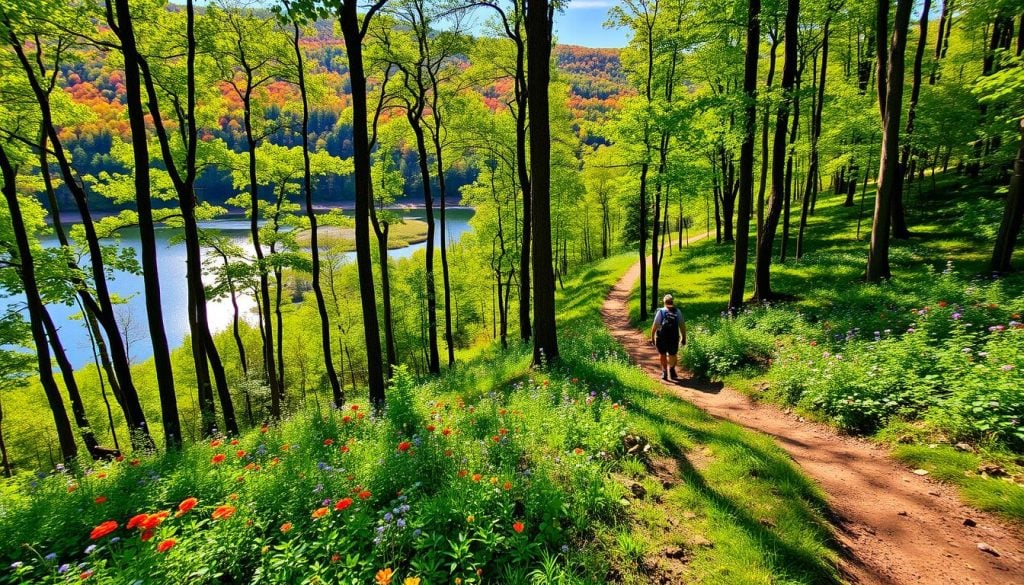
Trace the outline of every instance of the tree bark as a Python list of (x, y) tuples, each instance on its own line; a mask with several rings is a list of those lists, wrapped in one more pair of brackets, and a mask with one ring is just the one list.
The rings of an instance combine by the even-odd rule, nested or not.
[[(879, 97), (885, 96), (885, 103), (882, 109), (883, 128), (880, 167), (866, 275), (866, 281), (873, 283), (890, 278), (889, 253), (893, 191), (899, 175), (899, 138), (905, 68), (905, 53), (910, 14), (913, 6), (913, 0), (898, 0), (891, 41), (888, 50), (888, 65), (885, 83), (879, 80)], [(888, 0), (881, 0), (880, 5), (887, 5)], [(887, 92), (881, 89), (887, 86)]]
[[(743, 86), (745, 101), (744, 117), (742, 121), (743, 137), (740, 154), (738, 215), (736, 231), (732, 281), (728, 308), (731, 313), (736, 313), (743, 303), (749, 252), (749, 239), (751, 208), (753, 195), (754, 139), (756, 123), (756, 92), (760, 37), (760, 0), (750, 0), (748, 8), (744, 76)], [(774, 61), (774, 44), (772, 52)]]
[(1003, 215), (993, 251), (991, 266), (992, 272), (1005, 273), (1012, 270), (1011, 260), (1014, 249), (1018, 240), (1024, 215), (1024, 118), (1020, 122), (1021, 138), (1014, 164), (1012, 175)]
[(912, 170), (909, 165), (912, 152), (911, 137), (913, 133), (917, 106), (921, 88), (923, 59), (927, 42), (928, 20), (932, 0), (924, 0), (920, 19), (919, 38), (914, 61), (912, 86), (899, 169), (896, 186), (894, 186), (892, 218), (892, 237), (899, 239), (908, 239), (911, 235), (907, 222), (904, 200), (905, 196), (905, 183), (911, 179)]
[(802, 207), (797, 242), (796, 255), (797, 261), (802, 258), (804, 251), (804, 241), (810, 203), (816, 196), (818, 188), (819, 157), (818, 144), (820, 137), (822, 120), (827, 68), (830, 30), (830, 18), (826, 18), (823, 31), (820, 77), (817, 83), (817, 94), (812, 115), (811, 126), (811, 145), (807, 179)]

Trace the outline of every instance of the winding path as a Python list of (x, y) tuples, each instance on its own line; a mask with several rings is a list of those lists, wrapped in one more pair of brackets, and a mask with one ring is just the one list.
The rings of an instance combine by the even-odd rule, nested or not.
[[(777, 442), (827, 494), (835, 535), (842, 552), (840, 567), (848, 582), (894, 584), (923, 583), (976, 584), (1024, 583), (1024, 534), (1021, 529), (961, 503), (954, 488), (920, 476), (890, 459), (885, 449), (864, 440), (841, 435), (826, 425), (808, 422), (773, 405), (756, 402), (734, 390), (694, 379), (688, 372), (677, 382), (661, 382), (670, 390), (714, 416), (773, 436)], [(629, 322), (628, 300), (641, 271), (638, 262), (617, 282), (602, 307), (603, 322), (635, 361), (653, 378), (661, 381), (656, 350)], [(999, 556), (979, 550), (979, 542), (989, 545)], [(964, 525), (969, 518), (975, 526)]]

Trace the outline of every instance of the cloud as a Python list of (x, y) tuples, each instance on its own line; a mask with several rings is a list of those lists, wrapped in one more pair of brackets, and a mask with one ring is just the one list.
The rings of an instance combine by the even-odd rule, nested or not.
[(607, 9), (613, 7), (618, 3), (614, 0), (571, 0), (567, 8), (570, 10), (575, 9)]

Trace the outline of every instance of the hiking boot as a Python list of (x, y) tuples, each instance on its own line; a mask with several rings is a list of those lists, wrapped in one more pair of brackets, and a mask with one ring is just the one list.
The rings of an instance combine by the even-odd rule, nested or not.
[(673, 380), (677, 380), (678, 378), (675, 368), (674, 367), (669, 370), (669, 375)]
[(661, 379), (666, 381), (670, 378), (668, 378), (668, 373), (667, 371), (663, 371), (663, 373)]

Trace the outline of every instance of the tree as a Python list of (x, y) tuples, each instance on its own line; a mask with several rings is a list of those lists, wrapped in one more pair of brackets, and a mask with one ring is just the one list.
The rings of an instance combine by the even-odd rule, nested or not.
[[(910, 14), (913, 6), (913, 0), (898, 0), (894, 21), (891, 40), (886, 40), (888, 0), (881, 0), (879, 4), (878, 31), (879, 60), (878, 87), (882, 124), (881, 158), (867, 267), (865, 277), (867, 282), (874, 283), (890, 278), (889, 251), (894, 191), (899, 179), (899, 137), (905, 67), (905, 53)], [(887, 55), (884, 64), (881, 56), (887, 46)]]
[(741, 147), (739, 181), (739, 203), (734, 254), (732, 283), (729, 302), (729, 310), (734, 313), (742, 305), (745, 287), (749, 249), (749, 230), (753, 193), (754, 137), (756, 125), (756, 94), (758, 59), (760, 39), (760, 0), (749, 0), (744, 79), (743, 87), (746, 100), (742, 125), (744, 139)]

